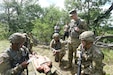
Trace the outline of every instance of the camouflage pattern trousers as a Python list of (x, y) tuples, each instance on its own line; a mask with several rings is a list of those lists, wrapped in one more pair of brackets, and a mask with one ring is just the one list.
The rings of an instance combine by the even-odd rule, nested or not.
[(66, 53), (67, 52), (63, 49), (65, 48), (62, 48), (61, 51), (55, 54), (55, 61), (57, 61), (57, 62), (62, 60), (62, 59)]
[(69, 49), (68, 56), (69, 64), (72, 65), (73, 57), (74, 57), (75, 64), (77, 61), (76, 54), (76, 50), (77, 48), (80, 44), (80, 40), (78, 38), (74, 39), (69, 38), (68, 41), (69, 39), (68, 48)]

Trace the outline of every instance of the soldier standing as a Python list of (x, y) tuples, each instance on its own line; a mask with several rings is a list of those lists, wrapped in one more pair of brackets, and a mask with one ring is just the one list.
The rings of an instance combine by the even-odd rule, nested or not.
[(94, 33), (91, 31), (86, 31), (82, 33), (79, 38), (81, 40), (81, 44), (80, 45), (77, 49), (77, 57), (79, 57), (81, 52), (82, 52), (82, 62), (81, 67), (82, 65), (81, 70), (81, 75), (105, 75), (105, 72), (103, 72), (103, 65), (102, 61), (104, 58), (104, 56), (100, 49), (93, 44), (95, 37), (94, 38)]
[(60, 38), (59, 34), (58, 33), (54, 33), (53, 36), (53, 38), (50, 43), (50, 48), (53, 52), (53, 54), (55, 57), (55, 61), (60, 63), (58, 64), (61, 65), (61, 61), (66, 52), (65, 51), (65, 47), (64, 46), (66, 42), (65, 42), (61, 39)]
[(66, 36), (68, 39), (69, 35), (69, 25), (70, 24), (66, 23), (63, 28), (64, 30), (63, 40), (65, 40)]
[(80, 43), (79, 36), (81, 32), (82, 34), (82, 32), (87, 30), (88, 28), (86, 23), (84, 22), (86, 21), (81, 20), (83, 19), (78, 18), (77, 13), (75, 9), (72, 9), (69, 13), (70, 19), (71, 17), (71, 22), (69, 23), (70, 29), (69, 27), (69, 32), (68, 45), (69, 50), (68, 54), (68, 58), (69, 62), (68, 65), (64, 68), (71, 68), (72, 66), (73, 56), (73, 52), (75, 56), (74, 55), (75, 61), (74, 59), (75, 63), (75, 65), (77, 60), (76, 55), (76, 50)]
[(58, 23), (54, 26), (54, 33), (60, 33), (60, 27)]

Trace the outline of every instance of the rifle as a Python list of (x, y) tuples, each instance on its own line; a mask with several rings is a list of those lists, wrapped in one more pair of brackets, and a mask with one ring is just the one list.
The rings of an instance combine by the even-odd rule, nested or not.
[[(94, 30), (96, 30), (95, 28), (99, 20), (100, 20), (108, 16), (113, 9), (113, 2), (112, 4), (109, 8), (104, 14), (100, 14), (99, 16), (95, 18), (92, 25), (94, 25)], [(96, 33), (95, 31), (93, 32)]]
[(78, 63), (77, 61), (78, 66), (77, 75), (81, 75), (81, 69), (82, 57), (82, 51), (80, 51), (80, 55), (78, 59)]

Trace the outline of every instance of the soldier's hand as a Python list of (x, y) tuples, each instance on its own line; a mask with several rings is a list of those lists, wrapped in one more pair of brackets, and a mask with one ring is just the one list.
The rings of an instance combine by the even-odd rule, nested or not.
[(25, 68), (27, 67), (29, 63), (26, 62), (28, 61), (25, 61), (21, 63), (21, 65), (24, 69)]
[(85, 58), (86, 61), (89, 57), (89, 56), (85, 54), (84, 54), (81, 56)]
[(80, 29), (77, 27), (75, 27), (75, 30), (78, 32)]
[(53, 55), (57, 54), (56, 53), (55, 49), (54, 51), (53, 49)]
[(81, 51), (77, 51), (76, 56), (76, 57), (80, 58), (80, 55)]

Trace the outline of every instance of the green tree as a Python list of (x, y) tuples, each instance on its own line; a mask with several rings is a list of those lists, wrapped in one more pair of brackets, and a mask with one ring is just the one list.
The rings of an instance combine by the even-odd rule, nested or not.
[(103, 8), (99, 8), (101, 7), (107, 3), (109, 3), (110, 5), (111, 1), (112, 0), (65, 0), (65, 9), (69, 11), (70, 10), (73, 8), (75, 8), (78, 12), (79, 16), (87, 21), (87, 23), (91, 30), (92, 29), (93, 30), (95, 26), (95, 29), (97, 32), (101, 32), (99, 30), (101, 29), (99, 29), (102, 22), (103, 21), (105, 21), (104, 24), (106, 23), (106, 25), (108, 21), (105, 20), (108, 20), (109, 16), (108, 14), (107, 19), (104, 19), (98, 22), (100, 23), (96, 24), (96, 26), (92, 25), (94, 24), (92, 24), (95, 18), (101, 14), (104, 13)]
[(33, 27), (34, 27), (32, 23), (33, 19), (34, 21), (35, 19), (40, 17), (41, 13), (41, 7), (39, 5), (37, 0), (3, 0), (4, 2), (2, 6), (4, 11), (0, 16), (3, 16), (3, 18), (1, 18), (1, 22), (7, 23), (9, 27), (9, 31), (12, 32), (22, 31), (23, 33), (24, 31), (28, 32), (32, 31)]
[(35, 36), (38, 36), (38, 39), (41, 41), (46, 43), (46, 44), (50, 42), (52, 34), (54, 33), (54, 27), (56, 24), (57, 22), (61, 27), (61, 29), (64, 23), (65, 18), (64, 17), (66, 13), (65, 12), (61, 12), (63, 11), (61, 10), (57, 7), (56, 7), (53, 5), (49, 6), (51, 7), (43, 8), (43, 14), (40, 18), (33, 22), (35, 24), (34, 27), (33, 31), (31, 31), (35, 34), (38, 34)]
[(2, 23), (0, 23), (0, 37), (1, 35), (0, 40), (6, 39), (4, 38), (8, 37), (8, 26)]

